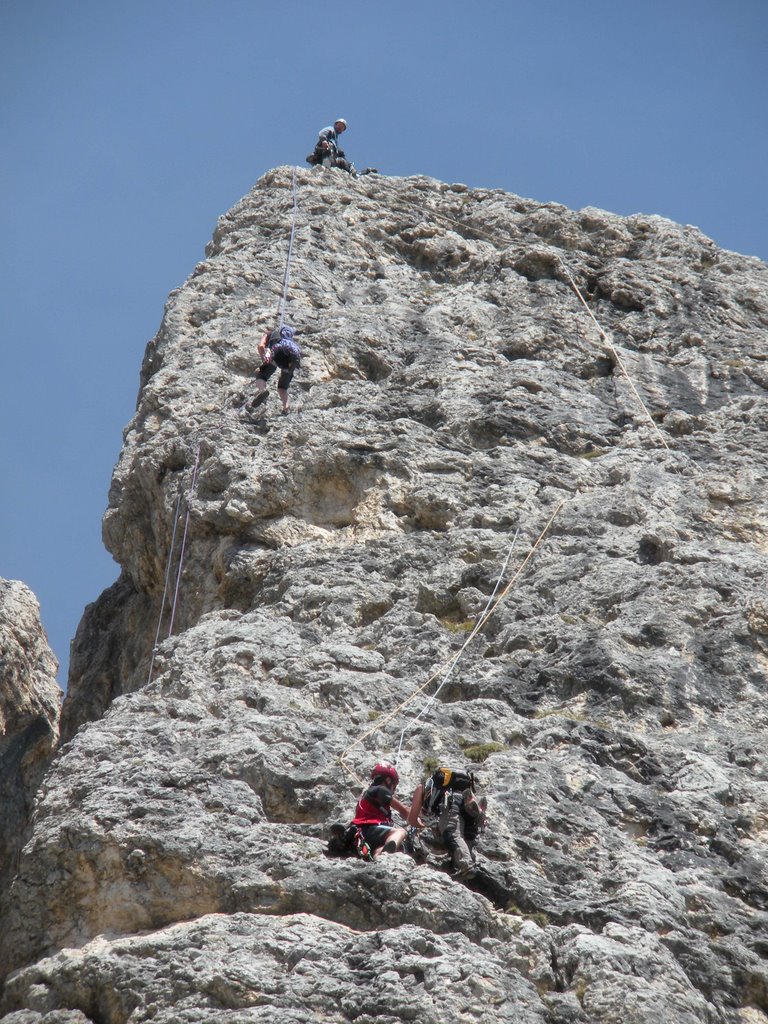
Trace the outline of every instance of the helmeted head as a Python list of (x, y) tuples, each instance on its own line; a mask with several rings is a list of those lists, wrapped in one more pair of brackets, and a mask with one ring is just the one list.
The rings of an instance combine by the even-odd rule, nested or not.
[(339, 118), (334, 121), (334, 127), (338, 134), (342, 132), (347, 129), (347, 124), (346, 120), (342, 118)]
[(371, 777), (375, 782), (381, 780), (390, 780), (395, 788), (399, 781), (399, 775), (394, 765), (387, 761), (379, 761), (374, 767), (371, 773)]
[(286, 324), (280, 325), (280, 336), (281, 340), (285, 340), (292, 341), (295, 334), (295, 330), (290, 326)]

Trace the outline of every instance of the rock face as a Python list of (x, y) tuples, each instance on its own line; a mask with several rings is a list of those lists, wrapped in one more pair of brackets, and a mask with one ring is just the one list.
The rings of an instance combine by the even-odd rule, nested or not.
[(0, 579), (0, 809), (0, 887), (8, 884), (16, 866), (16, 859), (26, 833), (34, 796), (57, 742), (61, 692), (55, 678), (58, 666), (40, 622), (39, 607), (34, 596), (22, 582)]
[[(291, 170), (268, 173), (218, 225), (205, 260), (172, 298), (144, 361), (138, 407), (114, 475), (103, 535), (123, 569), (120, 581), (87, 610), (77, 636), (64, 721), (68, 741), (45, 779), (0, 942), (8, 1022), (275, 1021), (376, 1022), (765, 1022), (768, 1018), (768, 764), (765, 753), (768, 646), (766, 475), (768, 268), (661, 218), (579, 211), (427, 179), (352, 178), (331, 170), (298, 171), (299, 211), (287, 309), (305, 351), (289, 417), (279, 417), (275, 395), (256, 424), (240, 412), (257, 364), (257, 339), (273, 322), (281, 295), (291, 208)], [(325, 857), (326, 825), (350, 817), (358, 787), (376, 757), (397, 755), (404, 800), (432, 764), (474, 761), (491, 809), (477, 879), (464, 885), (442, 870), (395, 855), (372, 864)], [(172, 636), (168, 636), (169, 604), (185, 538)], [(476, 635), (469, 632), (487, 607), (494, 611)]]

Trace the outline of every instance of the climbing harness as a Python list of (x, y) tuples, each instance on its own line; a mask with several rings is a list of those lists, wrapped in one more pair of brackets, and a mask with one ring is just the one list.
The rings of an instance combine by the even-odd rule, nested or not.
[[(425, 690), (450, 667), (455, 658), (449, 658), (419, 686), (395, 708), (382, 718), (377, 720), (376, 725), (367, 731), (351, 744), (339, 757), (339, 761), (344, 771), (359, 785), (365, 784), (349, 766), (345, 761), (350, 753), (367, 739), (398, 716), (406, 706)], [(486, 624), (506, 598), (522, 574), (551, 527), (555, 519), (565, 503), (564, 499), (557, 506), (525, 558), (501, 593), (487, 611), (481, 616), (472, 633), (473, 637)], [(459, 654), (467, 647), (466, 643)]]
[[(202, 445), (198, 444), (196, 457), (190, 480), (190, 484), (186, 500), (185, 520), (169, 622), (167, 637), (172, 636), (179, 595), (185, 555), (190, 516), (190, 500), (194, 495), (198, 480)], [(184, 493), (184, 488), (180, 487), (174, 514), (174, 523), (166, 566), (163, 592), (147, 681), (147, 686), (151, 682), (158, 648), (169, 585), (177, 532)]]

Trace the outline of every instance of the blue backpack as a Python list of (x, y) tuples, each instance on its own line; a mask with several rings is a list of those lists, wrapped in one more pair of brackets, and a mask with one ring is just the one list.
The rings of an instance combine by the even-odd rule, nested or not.
[(297, 363), (301, 360), (302, 354), (300, 347), (294, 339), (294, 329), (287, 325), (283, 325), (272, 332), (269, 337), (269, 344), (273, 351), (282, 353)]

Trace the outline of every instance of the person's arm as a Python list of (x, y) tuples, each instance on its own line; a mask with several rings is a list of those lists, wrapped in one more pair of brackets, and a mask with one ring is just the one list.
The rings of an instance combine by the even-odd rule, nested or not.
[(420, 826), (420, 821), (419, 817), (423, 803), (423, 798), (424, 786), (420, 783), (414, 792), (410, 809), (407, 816), (407, 822), (408, 826)]
[(269, 333), (265, 332), (258, 344), (257, 350), (263, 362), (271, 362), (271, 353), (268, 347)]
[(403, 818), (407, 820), (410, 813), (410, 808), (394, 797), (391, 799), (391, 807), (395, 809)]

